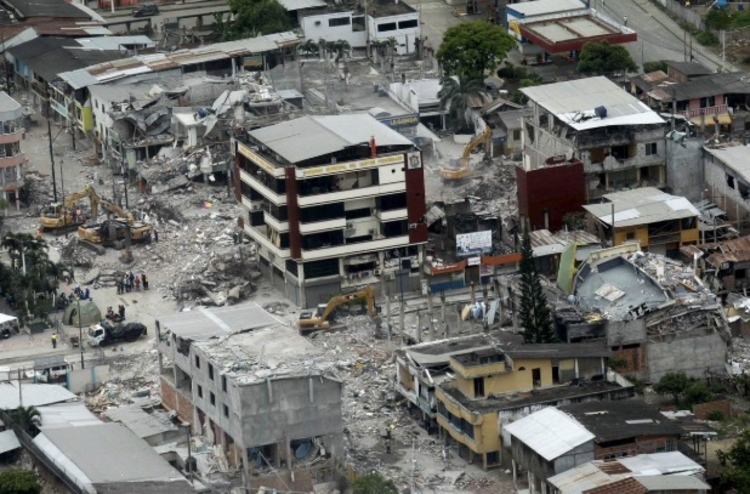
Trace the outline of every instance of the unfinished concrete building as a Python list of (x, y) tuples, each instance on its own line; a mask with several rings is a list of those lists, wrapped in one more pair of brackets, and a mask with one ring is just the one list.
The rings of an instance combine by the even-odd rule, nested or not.
[(173, 410), (210, 444), (222, 446), (229, 463), (244, 468), (247, 488), (266, 487), (308, 492), (316, 483), (331, 481), (333, 460), (342, 450), (341, 382), (332, 371), (332, 366), (309, 341), (256, 305), (247, 305), (177, 313), (165, 316), (156, 321), (162, 400), (166, 407)]
[(681, 371), (692, 377), (703, 377), (706, 371), (724, 371), (730, 334), (721, 306), (715, 295), (696, 277), (692, 267), (657, 254), (636, 251), (622, 256), (621, 247), (596, 252), (577, 269), (573, 284), (574, 305), (557, 309), (565, 312), (565, 319), (560, 336), (566, 341), (605, 340), (613, 355), (623, 361), (620, 372), (654, 382), (667, 373)]
[(561, 160), (578, 159), (584, 164), (586, 199), (590, 203), (608, 192), (645, 185), (664, 187), (666, 183), (665, 165), (664, 122), (659, 115), (605, 77), (595, 77), (520, 89), (528, 98), (534, 113), (524, 121), (524, 170), (533, 170), (546, 167), (549, 158), (557, 157)]

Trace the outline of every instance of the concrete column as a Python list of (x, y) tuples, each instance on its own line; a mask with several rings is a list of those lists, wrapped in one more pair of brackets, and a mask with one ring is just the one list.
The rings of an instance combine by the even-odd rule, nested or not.
[(432, 292), (428, 288), (427, 298), (428, 306), (429, 328), (430, 341), (435, 341), (436, 337), (434, 321), (433, 304), (432, 296)]

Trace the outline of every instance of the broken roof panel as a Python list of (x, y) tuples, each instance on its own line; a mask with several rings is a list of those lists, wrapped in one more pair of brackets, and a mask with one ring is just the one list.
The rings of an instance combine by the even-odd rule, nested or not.
[(549, 462), (587, 442), (593, 440), (595, 436), (573, 418), (553, 407), (548, 407), (533, 413), (515, 422), (509, 424), (504, 427), (505, 431), (525, 444)]
[(308, 116), (258, 129), (250, 132), (251, 136), (290, 163), (296, 163), (341, 151), (352, 146), (368, 146), (371, 138), (375, 138), (376, 146), (413, 146), (412, 142), (394, 130), (381, 123), (368, 114), (348, 114), (346, 115), (320, 116)]
[(196, 341), (206, 340), (215, 337), (242, 331), (248, 331), (280, 323), (280, 321), (256, 304), (245, 304), (226, 307), (185, 311), (159, 317), (157, 321), (161, 332), (170, 331), (180, 338)]
[[(553, 114), (564, 123), (576, 130), (584, 130), (610, 126), (665, 124), (664, 120), (645, 104), (607, 78), (602, 76), (524, 88), (520, 89), (529, 99)], [(606, 115), (603, 119), (594, 112), (597, 107), (605, 107)]]
[[(44, 384), (30, 383), (21, 385), (22, 401), (24, 406), (33, 406), (38, 407), (54, 403), (60, 403), (76, 399), (76, 395), (65, 388), (56, 384)], [(0, 409), (13, 409), (19, 407), (19, 398), (18, 381), (11, 381), (9, 382), (0, 382)]]
[(619, 228), (698, 216), (700, 212), (685, 198), (665, 193), (653, 187), (646, 187), (626, 191), (618, 192), (604, 195), (605, 203), (586, 205), (582, 207), (604, 224), (612, 226), (613, 209), (615, 226)]

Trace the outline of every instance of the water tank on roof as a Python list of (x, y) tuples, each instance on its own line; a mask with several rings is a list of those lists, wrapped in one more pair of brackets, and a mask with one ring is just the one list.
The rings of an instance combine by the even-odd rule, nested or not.
[(595, 112), (596, 116), (602, 119), (606, 118), (607, 114), (607, 110), (605, 106), (600, 106), (595, 108)]

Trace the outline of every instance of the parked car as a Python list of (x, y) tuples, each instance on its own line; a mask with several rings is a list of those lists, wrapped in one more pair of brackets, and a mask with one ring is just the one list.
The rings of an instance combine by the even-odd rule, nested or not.
[(159, 12), (158, 6), (151, 4), (147, 4), (133, 9), (132, 14), (133, 17), (145, 17), (157, 15)]

